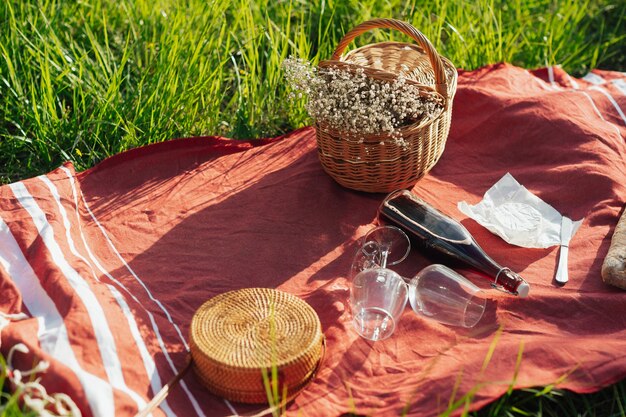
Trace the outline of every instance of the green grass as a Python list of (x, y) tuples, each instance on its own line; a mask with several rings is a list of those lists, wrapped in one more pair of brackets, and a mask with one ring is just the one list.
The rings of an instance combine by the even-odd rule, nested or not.
[[(373, 17), (394, 17), (409, 21), (428, 36), (442, 55), (449, 57), (459, 68), (473, 69), (489, 63), (505, 61), (528, 68), (559, 64), (576, 76), (598, 67), (625, 71), (626, 59), (621, 49), (626, 41), (626, 5), (622, 0), (572, 1), (536, 0), (430, 0), (426, 1), (378, 0), (267, 0), (251, 3), (241, 0), (94, 0), (86, 1), (46, 0), (35, 1), (7, 0), (0, 2), (0, 182), (6, 183), (46, 172), (70, 159), (80, 171), (109, 156), (140, 145), (186, 136), (217, 134), (237, 138), (251, 138), (276, 135), (310, 123), (301, 103), (291, 102), (279, 65), (290, 54), (316, 62), (329, 57), (342, 34), (360, 22)], [(513, 391), (475, 415), (481, 416), (530, 415), (624, 415), (626, 383), (622, 382), (593, 395), (583, 396), (552, 389)], [(357, 45), (384, 39), (406, 39), (400, 34), (383, 30), (357, 38)]]
[[(47, 172), (67, 159), (83, 170), (106, 157), (137, 146), (183, 136), (219, 134), (240, 139), (276, 135), (310, 123), (301, 103), (289, 101), (279, 63), (290, 54), (314, 61), (329, 57), (341, 35), (359, 22), (372, 17), (395, 17), (411, 22), (431, 39), (439, 51), (461, 68), (472, 69), (488, 63), (504, 61), (531, 68), (558, 63), (577, 76), (597, 66), (625, 68), (624, 57), (620, 50), (626, 39), (624, 24), (626, 6), (618, 0), (575, 2), (540, 0), (489, 0), (406, 2), (402, 0), (326, 0), (310, 2), (303, 0), (266, 0), (252, 3), (242, 0), (148, 0), (36, 1), (8, 0), (0, 3), (0, 179), (3, 183)], [(402, 34), (384, 30), (357, 38), (360, 44), (388, 38), (405, 39)]]
[(23, 410), (20, 406), (19, 397), (20, 393), (10, 393), (9, 388), (10, 382), (7, 373), (7, 364), (5, 359), (0, 353), (0, 417), (36, 417), (32, 412)]

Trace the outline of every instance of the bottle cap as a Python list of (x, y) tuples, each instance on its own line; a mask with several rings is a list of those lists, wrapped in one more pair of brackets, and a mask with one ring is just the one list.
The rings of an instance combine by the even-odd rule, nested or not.
[(524, 281), (520, 283), (520, 284), (517, 288), (517, 292), (519, 297), (524, 298), (528, 296), (530, 288), (530, 285), (526, 282)]

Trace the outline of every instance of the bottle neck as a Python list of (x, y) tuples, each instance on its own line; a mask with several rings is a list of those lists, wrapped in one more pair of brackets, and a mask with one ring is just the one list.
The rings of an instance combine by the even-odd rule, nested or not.
[(523, 297), (527, 296), (529, 287), (527, 282), (518, 274), (505, 267), (500, 270), (496, 275), (496, 277), (492, 287), (501, 291), (515, 295), (519, 295)]
[(471, 254), (471, 258), (464, 260), (478, 270), (486, 274), (490, 277), (493, 278), (505, 270), (510, 270), (510, 269), (503, 267), (489, 256), (476, 241), (472, 236), (471, 239), (471, 245), (474, 249)]

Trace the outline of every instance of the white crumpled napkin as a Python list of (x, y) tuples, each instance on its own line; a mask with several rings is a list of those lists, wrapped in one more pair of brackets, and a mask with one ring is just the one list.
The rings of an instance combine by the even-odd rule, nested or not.
[[(561, 223), (562, 215), (551, 206), (530, 192), (515, 180), (511, 174), (507, 173), (485, 193), (483, 199), (477, 204), (472, 206), (463, 201), (457, 204), (460, 211), (509, 243), (515, 245), (528, 248), (545, 248), (556, 245), (560, 245), (562, 241), (561, 230)], [(570, 237), (574, 235), (582, 223), (582, 219), (574, 222)]]

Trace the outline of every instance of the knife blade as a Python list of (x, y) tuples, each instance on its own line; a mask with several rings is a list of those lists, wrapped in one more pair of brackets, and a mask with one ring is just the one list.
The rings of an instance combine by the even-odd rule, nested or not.
[(573, 223), (571, 219), (565, 216), (562, 216), (561, 223), (560, 237), (561, 239), (559, 260), (555, 278), (557, 282), (564, 284), (568, 281), (568, 259), (569, 245), (573, 232)]

